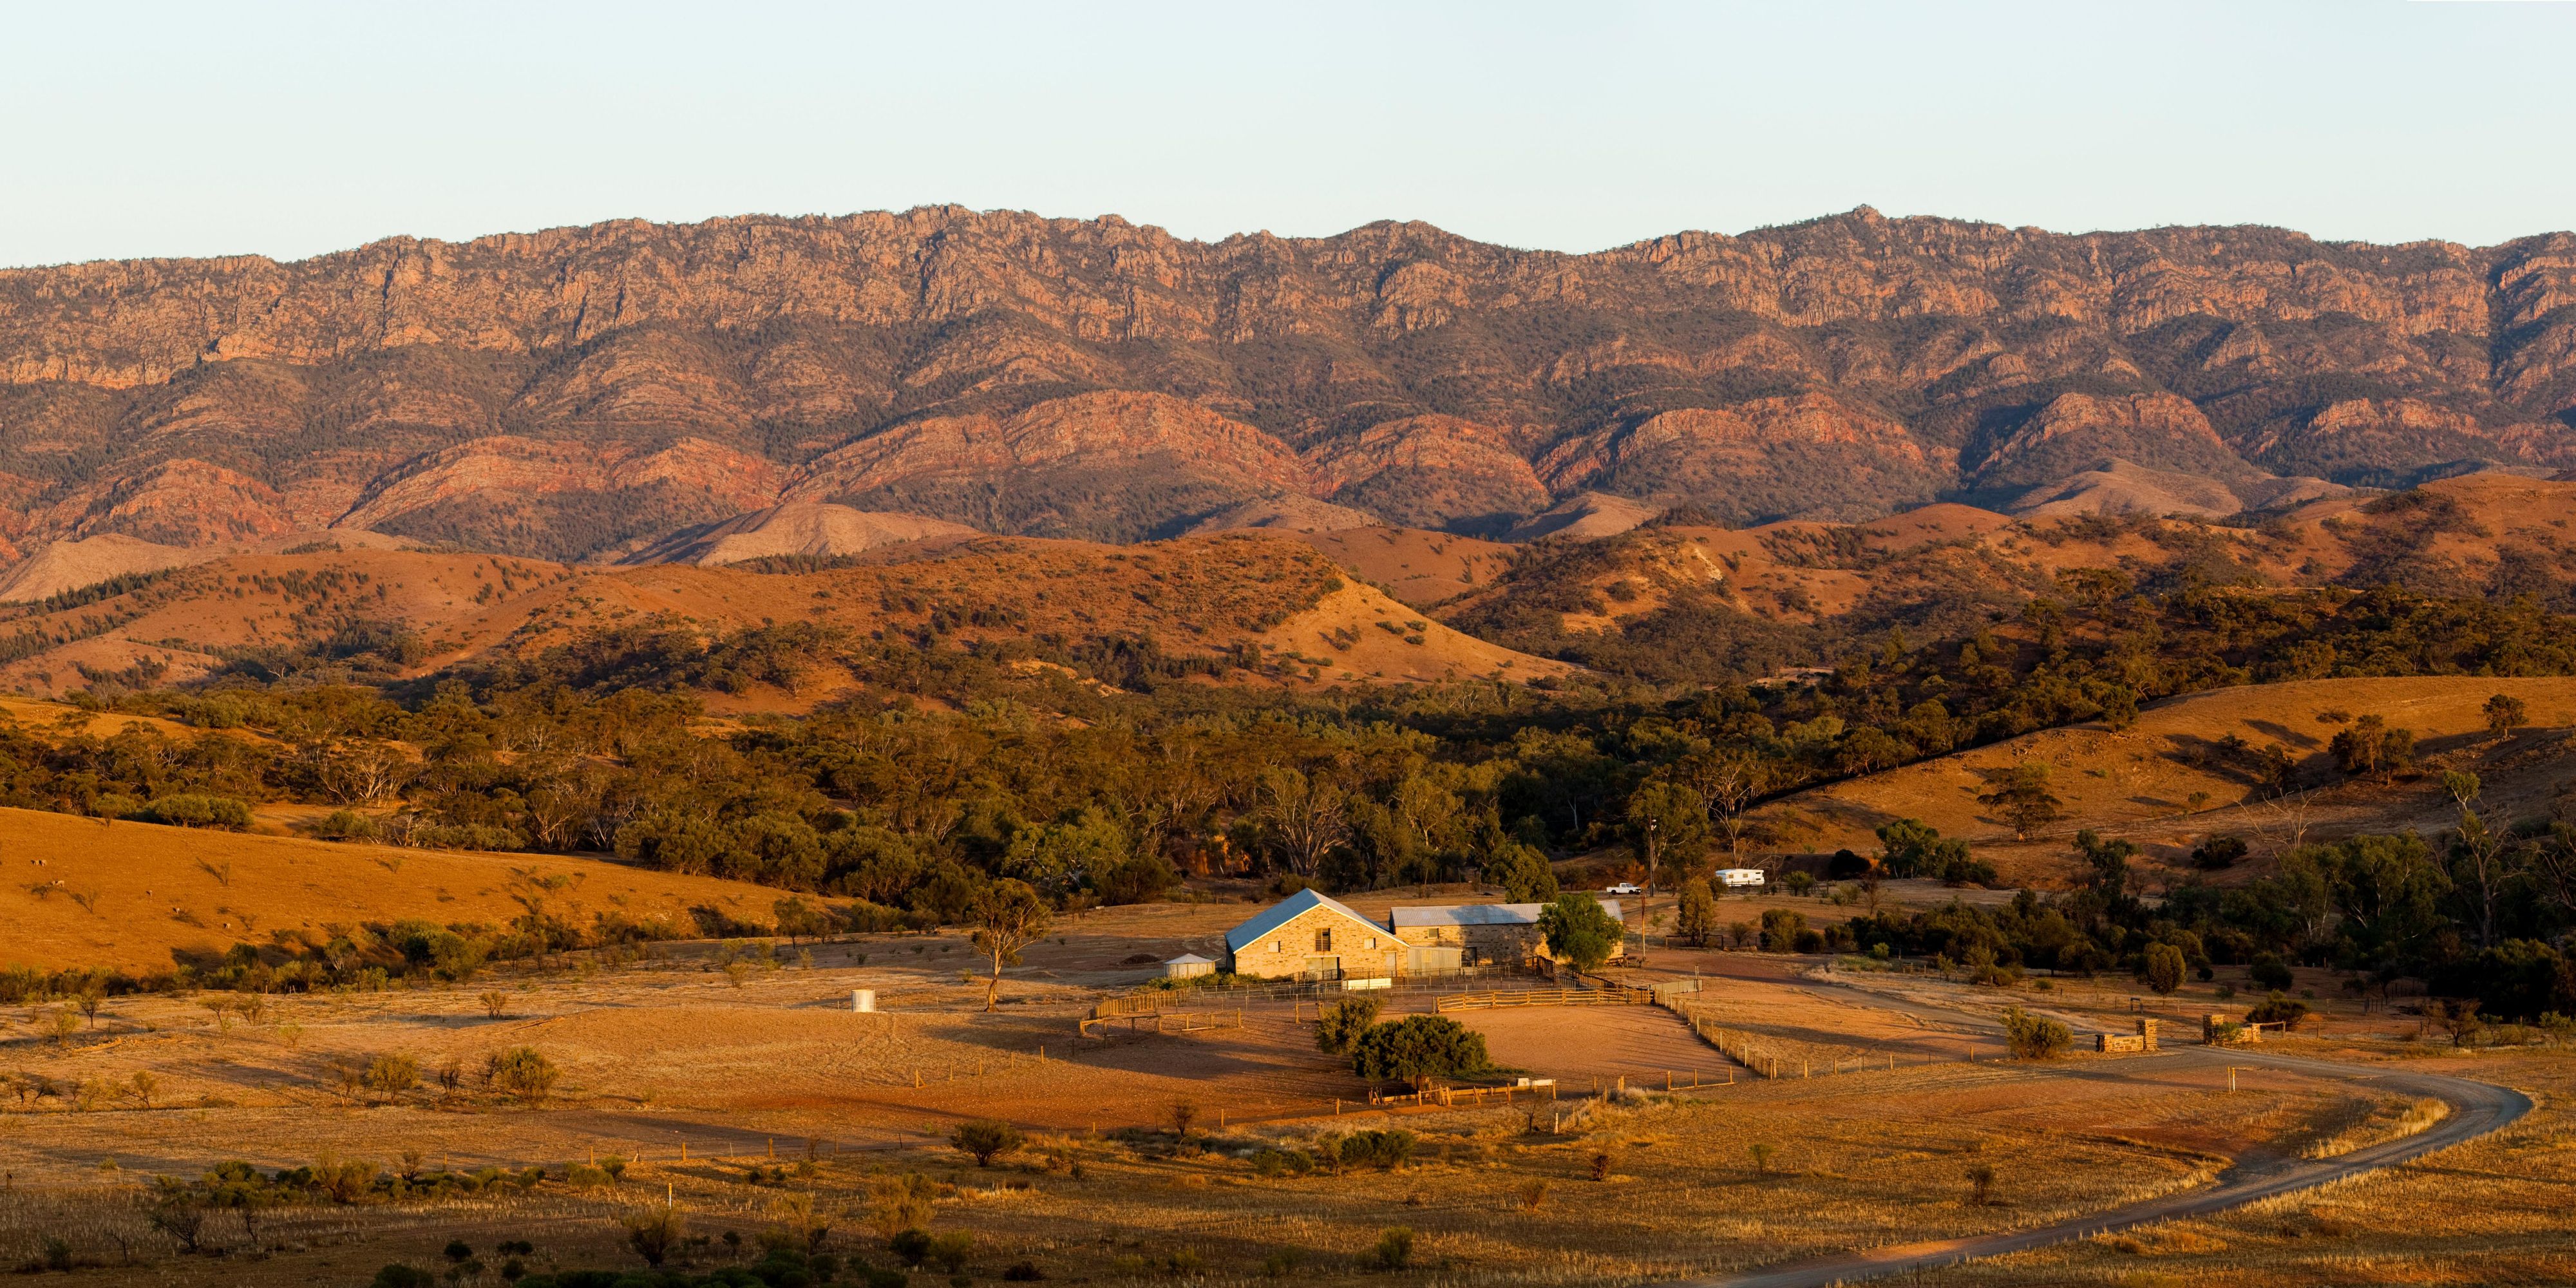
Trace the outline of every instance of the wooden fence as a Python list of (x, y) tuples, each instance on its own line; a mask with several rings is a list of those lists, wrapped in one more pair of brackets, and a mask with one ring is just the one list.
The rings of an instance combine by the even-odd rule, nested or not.
[(1096, 1015), (1078, 1022), (1079, 1033), (1085, 1037), (1101, 1036), (1094, 1028), (1124, 1023), (1131, 1033), (1139, 1031), (1149, 1023), (1158, 1034), (1187, 1033), (1230, 1028), (1239, 1029), (1245, 1027), (1245, 1011), (1239, 1006), (1230, 1012), (1210, 1009), (1141, 1011), (1108, 1015)]
[(1435, 1011), (1439, 1013), (1530, 1006), (1651, 1005), (1656, 999), (1650, 990), (1614, 986), (1594, 989), (1535, 989), (1446, 995), (1435, 1000)]
[(1421, 1106), (1480, 1106), (1496, 1098), (1509, 1105), (1517, 1095), (1532, 1099), (1555, 1100), (1556, 1084), (1554, 1079), (1529, 1079), (1518, 1085), (1431, 1088), (1418, 1093), (1385, 1095), (1372, 1091), (1368, 1102), (1372, 1107)]
[(1741, 1066), (1764, 1078), (1801, 1078), (1895, 1067), (1894, 1055), (1828, 1054), (1820, 1060), (1807, 1052), (1785, 1055), (1752, 1039), (1748, 1034), (1721, 1026), (1667, 998), (1660, 1003), (1688, 1023), (1696, 1036)]

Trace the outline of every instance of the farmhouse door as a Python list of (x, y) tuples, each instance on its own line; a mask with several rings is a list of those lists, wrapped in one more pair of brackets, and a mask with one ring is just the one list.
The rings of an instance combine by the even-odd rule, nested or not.
[(1305, 976), (1311, 979), (1328, 980), (1340, 978), (1340, 958), (1336, 956), (1310, 956), (1306, 961)]

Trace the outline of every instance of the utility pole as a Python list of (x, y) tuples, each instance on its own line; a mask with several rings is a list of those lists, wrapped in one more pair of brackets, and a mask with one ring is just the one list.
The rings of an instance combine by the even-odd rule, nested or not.
[(1647, 854), (1645, 895), (1641, 897), (1639, 907), (1639, 929), (1640, 947), (1638, 961), (1641, 965), (1646, 957), (1646, 937), (1651, 929), (1650, 907), (1659, 865), (1659, 820), (1650, 814), (1646, 820)]

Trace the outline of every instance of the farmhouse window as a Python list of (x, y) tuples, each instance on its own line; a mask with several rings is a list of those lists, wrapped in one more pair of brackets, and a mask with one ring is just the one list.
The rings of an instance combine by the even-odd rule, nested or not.
[(1370, 949), (1374, 949), (1378, 947), (1378, 939), (1373, 936), (1367, 939), (1366, 943), (1366, 947)]
[(1284, 953), (1284, 941), (1273, 941), (1273, 953)]
[(1314, 947), (1316, 952), (1332, 952), (1332, 931), (1328, 928), (1316, 930)]

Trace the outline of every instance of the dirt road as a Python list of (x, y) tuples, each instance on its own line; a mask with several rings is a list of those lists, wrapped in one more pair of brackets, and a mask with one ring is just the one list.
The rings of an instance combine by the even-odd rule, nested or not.
[[(2530, 1111), (2534, 1103), (2519, 1091), (2467, 1079), (2235, 1049), (2188, 1047), (2141, 1059), (2210, 1067), (2272, 1067), (2385, 1091), (2438, 1098), (2453, 1106), (2451, 1114), (2423, 1132), (2328, 1159), (2279, 1159), (2237, 1165), (2222, 1172), (2213, 1187), (2176, 1194), (2026, 1230), (1987, 1236), (1873, 1248), (1728, 1276), (1675, 1281), (1658, 1288), (1822, 1288), (2021, 1251), (2161, 1221), (2209, 1214), (2394, 1166), (2503, 1128)], [(1992, 1028), (1989, 1018), (1911, 1000), (1886, 998), (1866, 988), (1827, 984), (1844, 997), (1873, 999), (1888, 1008), (1965, 1027)]]

